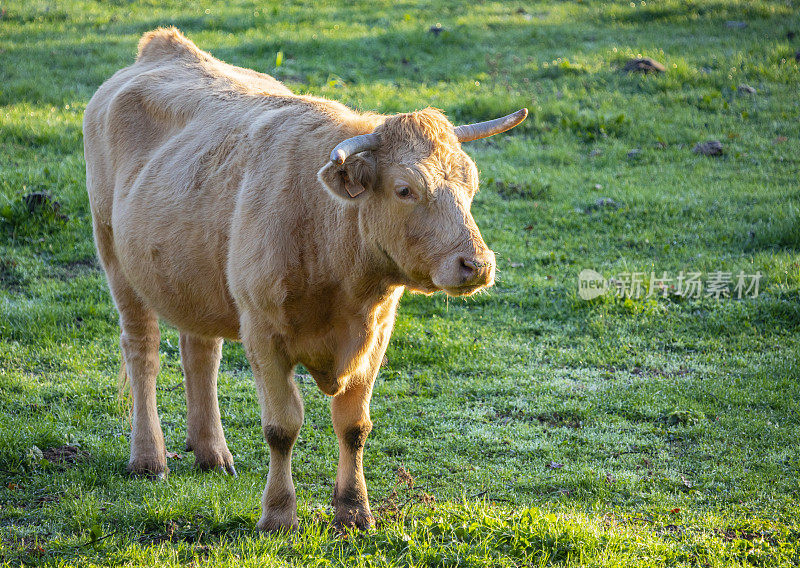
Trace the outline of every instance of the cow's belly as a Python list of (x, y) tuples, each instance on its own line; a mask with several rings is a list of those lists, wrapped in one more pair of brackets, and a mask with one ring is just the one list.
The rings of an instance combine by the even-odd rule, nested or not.
[[(227, 296), (223, 284), (217, 281), (220, 274), (197, 263), (191, 265), (184, 263), (175, 270), (165, 267), (159, 258), (167, 255), (152, 248), (150, 254), (156, 256), (149, 269), (153, 271), (141, 270), (141, 263), (132, 268), (130, 280), (133, 286), (146, 303), (164, 319), (183, 331), (210, 337), (222, 337), (236, 340), (239, 336), (239, 326), (238, 315), (232, 300)], [(126, 275), (130, 269), (126, 266)]]
[(229, 294), (226, 275), (227, 239), (227, 222), (221, 214), (195, 207), (188, 200), (155, 194), (141, 195), (132, 192), (124, 199), (115, 204), (112, 224), (116, 254), (126, 278), (146, 304), (166, 320), (184, 331), (206, 336), (239, 339), (239, 316), (234, 301)]

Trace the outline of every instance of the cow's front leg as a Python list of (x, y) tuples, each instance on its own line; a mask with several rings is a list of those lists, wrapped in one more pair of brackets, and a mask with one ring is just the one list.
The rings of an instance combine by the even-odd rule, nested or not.
[(335, 511), (334, 524), (337, 528), (348, 527), (356, 527), (363, 530), (368, 528), (375, 522), (370, 510), (363, 468), (363, 451), (367, 437), (372, 428), (369, 411), (374, 375), (371, 378), (348, 384), (345, 391), (334, 397), (331, 404), (333, 426), (338, 439), (339, 451), (339, 460), (333, 496), (333, 503)]
[(262, 500), (262, 515), (257, 525), (257, 529), (266, 531), (293, 530), (298, 527), (295, 487), (292, 480), (291, 463), (292, 449), (303, 422), (304, 413), (302, 399), (293, 378), (293, 370), (280, 340), (273, 337), (268, 330), (245, 317), (242, 323), (242, 337), (253, 372), (260, 402), (262, 430), (270, 448), (270, 459), (268, 477)]

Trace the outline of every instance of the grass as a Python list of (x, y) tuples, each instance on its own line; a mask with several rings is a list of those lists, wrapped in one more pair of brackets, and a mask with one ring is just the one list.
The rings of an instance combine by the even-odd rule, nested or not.
[[(509, 2), (371, 2), (369, 8), (325, 2), (14, 1), (0, 4), (0, 533), (0, 561), (7, 565), (512, 566), (792, 566), (800, 562), (800, 255), (800, 103), (797, 97), (798, 3), (789, 1)], [(274, 74), (296, 91), (331, 97), (361, 109), (396, 112), (437, 105), (456, 122), (488, 119), (526, 105), (532, 113), (525, 125), (505, 135), (468, 145), (483, 178), (472, 212), (499, 261), (499, 284), (488, 293), (465, 301), (406, 295), (372, 403), (374, 427), (365, 455), (367, 481), (379, 528), (370, 534), (332, 535), (330, 499), (337, 452), (326, 399), (304, 373), (297, 378), (306, 402), (306, 419), (293, 460), (301, 527), (295, 536), (259, 536), (254, 529), (268, 466), (252, 378), (240, 345), (226, 344), (219, 383), (223, 421), (240, 476), (238, 480), (194, 471), (192, 455), (184, 453), (185, 410), (175, 329), (163, 326), (159, 404), (173, 473), (161, 484), (126, 477), (129, 424), (114, 387), (119, 361), (117, 317), (95, 258), (85, 187), (80, 118), (99, 83), (132, 61), (142, 32), (171, 23), (222, 60)], [(764, 274), (758, 296), (741, 299), (601, 298), (586, 302), (577, 295), (577, 274), (586, 267), (610, 276), (625, 272), (729, 271)], [(666, 74), (622, 74), (625, 60), (642, 54), (664, 63)], [(723, 142), (723, 156), (693, 154), (694, 144), (712, 139)], [(52, 196), (32, 204), (24, 196), (38, 192)], [(76, 447), (65, 461), (52, 448)], [(397, 474), (401, 467), (415, 479), (413, 486)]]

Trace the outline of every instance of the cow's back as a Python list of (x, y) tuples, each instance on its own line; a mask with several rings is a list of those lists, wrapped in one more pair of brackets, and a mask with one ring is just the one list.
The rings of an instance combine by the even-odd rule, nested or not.
[[(119, 71), (99, 88), (88, 104), (84, 116), (84, 136), (89, 194), (94, 213), (106, 222), (110, 222), (111, 200), (108, 190), (130, 188), (148, 161), (191, 122), (198, 119), (204, 132), (223, 129), (232, 117), (241, 122), (241, 115), (253, 107), (252, 95), (292, 96), (291, 91), (269, 75), (230, 65), (215, 59), (200, 50), (173, 28), (151, 31), (141, 39), (136, 63)], [(235, 113), (234, 106), (241, 106), (240, 113)]]

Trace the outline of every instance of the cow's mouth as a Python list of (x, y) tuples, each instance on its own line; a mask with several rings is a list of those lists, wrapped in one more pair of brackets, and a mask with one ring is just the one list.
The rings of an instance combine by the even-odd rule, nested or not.
[(482, 290), (487, 288), (492, 285), (479, 284), (481, 285), (468, 285), (459, 287), (447, 288), (441, 288), (448, 296), (459, 297), (463, 297), (470, 296)]

